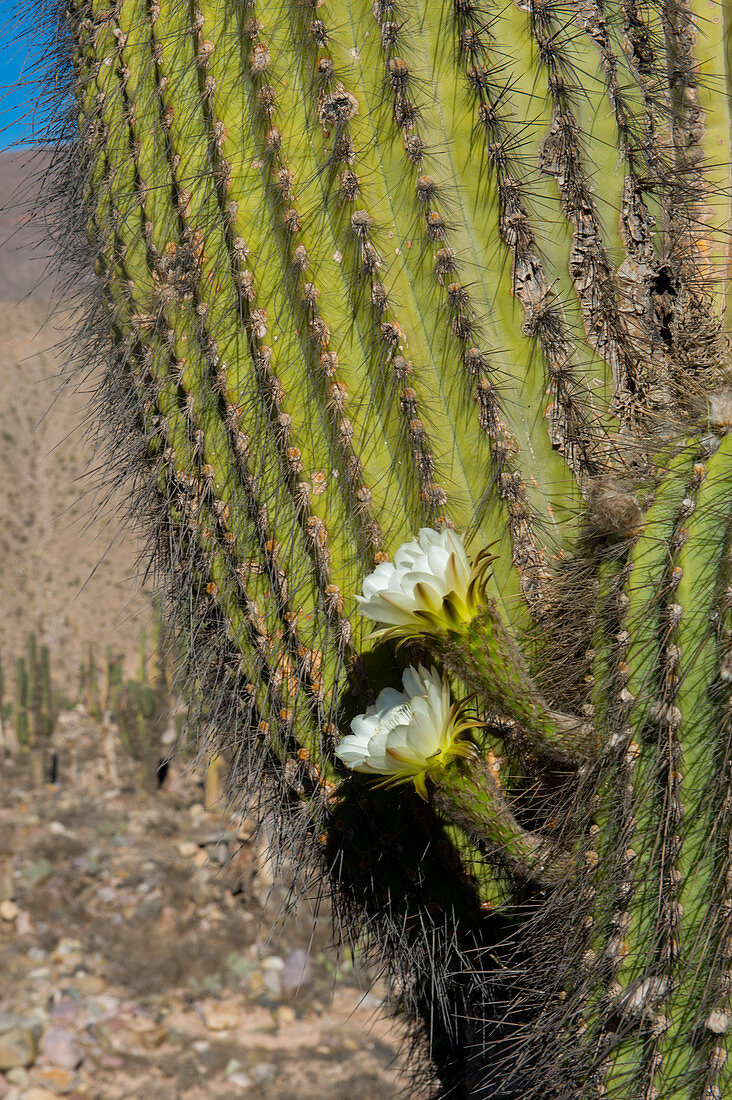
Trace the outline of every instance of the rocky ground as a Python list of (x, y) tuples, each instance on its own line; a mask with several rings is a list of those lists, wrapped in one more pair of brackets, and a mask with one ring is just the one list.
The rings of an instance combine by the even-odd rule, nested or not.
[(55, 736), (57, 783), (31, 790), (29, 761), (6, 731), (6, 748), (0, 758), (0, 1100), (88, 1100), (212, 1100), (216, 1098), (382, 1100), (402, 1095), (397, 1054), (401, 1027), (382, 1010), (383, 989), (345, 959), (336, 969), (327, 912), (275, 923), (286, 892), (270, 879), (264, 846), (251, 839), (251, 822), (233, 823), (203, 807), (200, 777), (191, 766), (171, 765), (163, 789), (147, 795), (134, 787), (134, 769), (118, 745), (116, 763), (101, 753), (102, 731), (80, 708), (61, 716)]

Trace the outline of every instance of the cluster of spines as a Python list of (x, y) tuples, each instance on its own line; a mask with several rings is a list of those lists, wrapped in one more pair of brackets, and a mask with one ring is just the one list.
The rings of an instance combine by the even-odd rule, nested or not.
[(646, 108), (640, 119), (618, 73), (622, 63), (613, 48), (611, 31), (604, 5), (591, 0), (575, 18), (595, 44), (606, 83), (608, 100), (616, 123), (619, 150), (625, 162), (626, 172), (621, 198), (620, 235), (627, 258), (617, 273), (617, 308), (624, 324), (618, 327), (622, 336), (615, 351), (610, 348), (604, 353), (613, 371), (616, 405), (620, 421), (635, 427), (628, 402), (641, 395), (654, 375), (657, 382), (662, 372), (653, 367), (653, 359), (663, 355), (667, 350), (649, 322), (647, 278), (657, 272), (659, 265), (654, 240), (655, 220), (648, 206), (649, 197), (654, 201), (668, 169), (655, 136), (656, 118), (650, 110), (654, 98), (648, 81), (657, 77), (655, 57), (642, 49), (640, 43), (649, 44), (650, 32), (639, 16), (635, 0), (627, 0), (621, 6), (623, 14), (622, 29), (626, 60), (645, 94)]
[[(494, 178), (500, 208), (499, 221), (502, 240), (512, 255), (514, 291), (524, 308), (526, 333), (537, 340), (545, 359), (549, 386), (553, 399), (550, 415), (550, 432), (554, 445), (558, 447), (579, 479), (599, 474), (603, 459), (601, 434), (593, 421), (591, 399), (584, 380), (580, 378), (571, 336), (566, 326), (560, 303), (554, 298), (536, 243), (524, 198), (521, 176), (505, 111), (506, 84), (491, 56), (491, 37), (485, 9), (477, 3), (455, 0), (453, 19), (470, 92), (476, 104), (477, 127), (483, 138), (486, 158)], [(539, 45), (539, 57), (553, 71), (549, 83), (552, 94), (561, 95), (560, 61), (551, 59), (546, 51), (557, 51), (557, 39), (543, 26), (551, 6), (531, 4), (530, 9), (531, 24)], [(562, 148), (559, 159), (565, 168), (571, 148)], [(564, 202), (565, 213), (570, 213), (570, 204)]]

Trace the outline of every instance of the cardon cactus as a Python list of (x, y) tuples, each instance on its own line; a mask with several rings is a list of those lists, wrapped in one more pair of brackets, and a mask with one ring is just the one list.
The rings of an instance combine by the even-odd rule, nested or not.
[(232, 756), (232, 790), (278, 820), (280, 850), (329, 885), (340, 935), (365, 937), (414, 1029), (414, 1072), (441, 1097), (710, 1099), (732, 1095), (727, 1049), (732, 975), (732, 763), (730, 759), (732, 394), (725, 323), (730, 221), (727, 9), (712, 0), (529, 1), (519, 4), (423, 0), (51, 0), (42, 17), (58, 29), (49, 56), (50, 94), (57, 97), (55, 190), (61, 239), (97, 293), (84, 306), (84, 362), (107, 355), (98, 407), (118, 474), (132, 472), (136, 519), (144, 519), (208, 734)]

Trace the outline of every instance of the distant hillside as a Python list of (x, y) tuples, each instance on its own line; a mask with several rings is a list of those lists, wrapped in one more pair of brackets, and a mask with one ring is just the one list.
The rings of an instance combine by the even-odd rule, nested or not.
[[(49, 251), (41, 211), (33, 207), (38, 184), (28, 181), (28, 154), (0, 153), (0, 653), (6, 668), (22, 649), (26, 632), (33, 629), (51, 646), (54, 672), (62, 673), (68, 690), (75, 685), (80, 660), (90, 640), (101, 658), (107, 643), (133, 660), (141, 626), (149, 620), (149, 599), (135, 587), (136, 540), (106, 508), (106, 519), (84, 473), (95, 464), (83, 432), (86, 396), (68, 384), (60, 384), (60, 356), (55, 348), (67, 337), (49, 322), (49, 286), (41, 280)], [(37, 157), (31, 167), (37, 173), (44, 165)]]

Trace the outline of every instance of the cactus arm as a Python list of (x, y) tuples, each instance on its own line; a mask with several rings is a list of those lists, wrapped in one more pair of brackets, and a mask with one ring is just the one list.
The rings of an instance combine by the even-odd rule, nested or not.
[(562, 715), (553, 714), (531, 677), (522, 654), (502, 619), (497, 603), (489, 598), (485, 606), (460, 635), (440, 634), (432, 643), (434, 651), (449, 669), (499, 717), (507, 721), (505, 739), (524, 755), (528, 753), (557, 762), (576, 763), (591, 756), (597, 748), (593, 734), (587, 723)]
[(25, 657), (16, 658), (15, 673), (13, 721), (15, 734), (19, 743), (23, 748), (27, 748), (29, 740), (28, 719), (28, 681)]
[[(726, 872), (728, 857), (729, 813), (725, 811), (724, 791), (715, 780), (720, 761), (727, 755), (728, 722), (722, 722), (709, 684), (709, 668), (715, 667), (717, 646), (712, 617), (719, 598), (719, 576), (725, 561), (724, 551), (729, 542), (730, 504), (732, 484), (732, 436), (726, 436), (707, 464), (707, 474), (697, 494), (694, 511), (687, 521), (688, 539), (678, 555), (679, 580), (675, 600), (684, 611), (677, 629), (668, 637), (667, 646), (676, 646), (680, 652), (676, 705), (680, 713), (683, 775), (677, 779), (680, 819), (677, 829), (684, 836), (675, 865), (668, 868), (674, 887), (666, 891), (668, 910), (681, 913), (681, 928), (673, 925), (668, 935), (680, 938), (679, 955), (666, 1013), (672, 1024), (659, 1039), (659, 1052), (664, 1059), (656, 1069), (659, 1089), (667, 1089), (670, 1096), (684, 1094), (680, 1082), (693, 1073), (705, 1077), (710, 1061), (717, 1062), (720, 1044), (726, 1051), (727, 1043), (718, 1008), (722, 965), (719, 953), (728, 922), (725, 918), (726, 883), (718, 881)], [(689, 1032), (697, 1035), (696, 1064), (687, 1069), (682, 1037)]]
[[(232, 582), (224, 560), (210, 550), (211, 558), (208, 570), (209, 579), (206, 589), (215, 588), (215, 599), (219, 606), (227, 609), (227, 617), (235, 633), (234, 640), (238, 641), (238, 645), (246, 644), (247, 634), (251, 635), (252, 623), (247, 624), (236, 612), (236, 591), (232, 591)], [(183, 331), (187, 338), (187, 348), (178, 346), (175, 353), (182, 358), (185, 351), (189, 362), (192, 357), (192, 350), (195, 346), (195, 333), (183, 314), (176, 317), (168, 317), (173, 332)], [(289, 678), (285, 674), (284, 685), (279, 687), (279, 694), (283, 697), (278, 701), (276, 697), (260, 700), (259, 709), (265, 714), (273, 711), (281, 714), (284, 710), (293, 711), (294, 699), (288, 699), (286, 689)], [(290, 747), (291, 735), (286, 724), (279, 731), (276, 722), (270, 729), (270, 736), (282, 760)], [(303, 760), (302, 753), (306, 751), (308, 759), (321, 760), (323, 750), (306, 737), (306, 746), (294, 746), (293, 753)], [(211, 465), (220, 478), (220, 484), (229, 484), (231, 479), (220, 473), (221, 456), (216, 466), (216, 452), (211, 453)], [(198, 508), (198, 523), (214, 525), (214, 518), (203, 508)], [(182, 456), (182, 439), (178, 437), (169, 441), (173, 446), (177, 462)], [(237, 533), (243, 544), (253, 545), (255, 532), (246, 531)], [(262, 606), (266, 611), (269, 607), (265, 591), (260, 593), (255, 607)], [(200, 387), (194, 377), (189, 385), (194, 393)], [(249, 673), (249, 680), (258, 680), (256, 668)], [(261, 667), (267, 673), (267, 665), (263, 662)], [(194, 469), (189, 462), (185, 469)], [(205, 448), (203, 458), (208, 457)], [(255, 619), (259, 618), (258, 613), (254, 612)], [(170, 416), (173, 410), (166, 410)]]
[[(703, 557), (706, 572), (718, 562), (726, 537), (727, 517), (717, 504), (708, 508), (712, 494), (720, 502), (729, 491), (727, 447), (723, 446), (711, 485), (703, 467), (697, 464), (686, 485), (672, 474), (667, 492), (659, 492), (648, 516), (647, 532), (639, 539), (630, 583), (629, 631), (652, 656), (639, 660), (640, 654), (631, 647), (629, 688), (634, 698), (630, 712), (636, 740), (632, 744), (632, 795), (630, 804), (636, 837), (655, 837), (653, 844), (630, 840), (636, 850), (625, 900), (627, 919), (621, 952), (616, 952), (609, 1014), (619, 1019), (628, 1035), (615, 1044), (607, 1079), (615, 1082), (609, 1095), (624, 1096), (627, 1080), (640, 1095), (665, 1081), (661, 1095), (676, 1096), (670, 1083), (678, 1078), (684, 1060), (683, 1081), (696, 1071), (683, 1056), (681, 1042), (666, 1035), (681, 1025), (685, 1003), (693, 1003), (697, 1013), (700, 999), (692, 973), (704, 974), (709, 962), (700, 964), (696, 953), (706, 951), (707, 887), (716, 877), (709, 822), (700, 807), (713, 801), (704, 778), (718, 749), (708, 736), (702, 734), (703, 750), (691, 748), (688, 733), (681, 742), (679, 732), (688, 720), (700, 731), (711, 728), (695, 721), (704, 710), (698, 695), (683, 719), (683, 688), (676, 685), (681, 635), (689, 635), (690, 653), (696, 653), (708, 632), (709, 610), (715, 598), (715, 586), (708, 587), (703, 600), (688, 598)], [(645, 644), (635, 617), (633, 589), (641, 582), (639, 566), (653, 569), (659, 601)], [(652, 522), (671, 517), (671, 530), (652, 548)], [(686, 882), (698, 898), (687, 913), (680, 898)], [(681, 781), (681, 759), (697, 776), (689, 790)], [(672, 1049), (671, 1068), (666, 1065), (666, 1050)], [(697, 511), (708, 519), (693, 524)], [(683, 989), (681, 1004), (677, 1002), (676, 991)], [(712, 864), (703, 871), (704, 858)]]
[(668, 584), (674, 536), (683, 522), (684, 502), (689, 491), (695, 492), (700, 482), (698, 473), (687, 474), (688, 458), (681, 454), (668, 461), (668, 471), (646, 516), (646, 526), (634, 549), (628, 584), (627, 628), (631, 641), (627, 656), (627, 681), (624, 710), (634, 738), (626, 746), (632, 788), (628, 793), (629, 826), (625, 841), (634, 851), (624, 912), (628, 913), (622, 939), (613, 957), (612, 1012), (619, 1012), (629, 1031), (627, 1039), (619, 1043), (613, 1055), (613, 1078), (620, 1080), (625, 1073), (639, 1090), (652, 1062), (645, 1061), (634, 1024), (639, 1020), (657, 1030), (663, 1027), (660, 1005), (669, 980), (667, 972), (668, 961), (656, 956), (653, 944), (659, 924), (658, 904), (663, 870), (657, 854), (669, 832), (666, 784), (668, 741), (649, 719), (655, 705), (666, 705), (660, 688), (664, 655), (661, 646), (667, 627), (667, 606), (672, 599)]
[(482, 761), (465, 761), (442, 771), (431, 779), (433, 805), (463, 829), (498, 865), (509, 868), (512, 874), (528, 881), (547, 886), (566, 880), (572, 873), (572, 860), (569, 853), (561, 851), (540, 836), (524, 828), (519, 824), (489, 767)]

